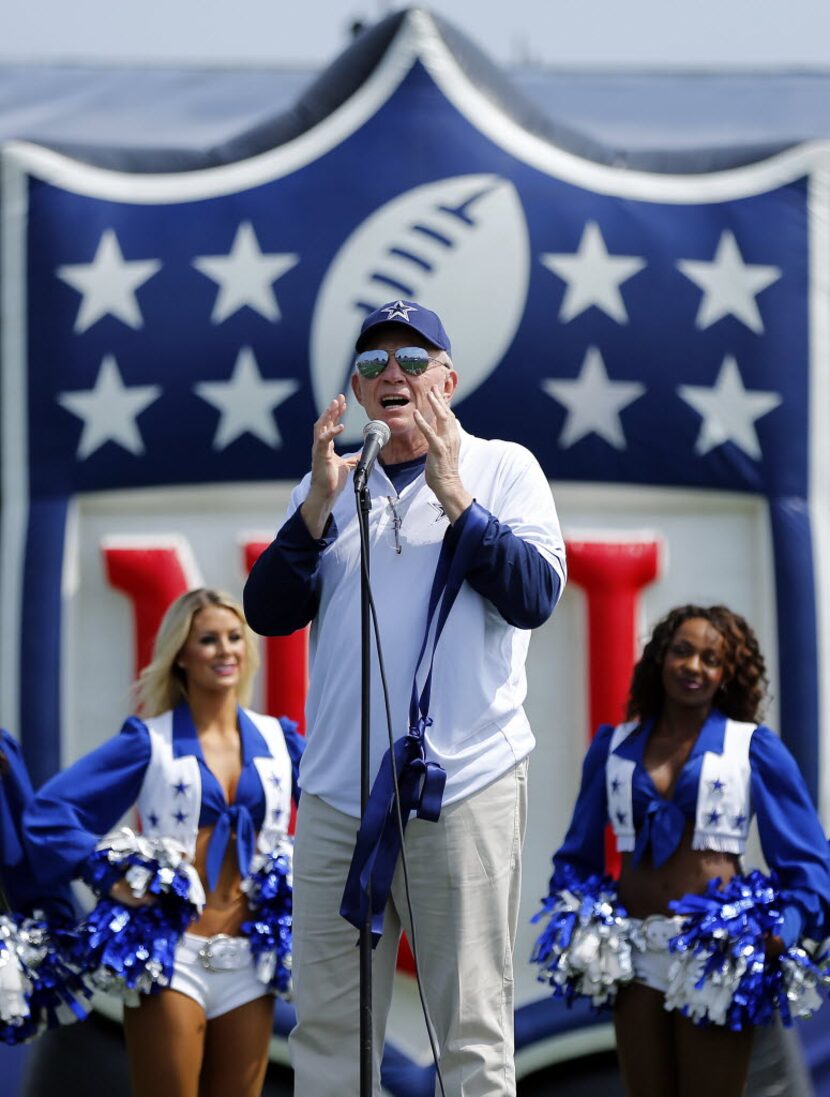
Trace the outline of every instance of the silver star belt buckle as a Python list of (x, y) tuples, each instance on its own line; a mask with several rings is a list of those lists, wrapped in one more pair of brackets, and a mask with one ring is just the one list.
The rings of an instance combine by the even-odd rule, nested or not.
[(199, 950), (198, 957), (204, 968), (209, 971), (216, 972), (235, 970), (241, 969), (250, 963), (250, 950), (246, 939), (222, 934), (218, 934), (209, 938)]

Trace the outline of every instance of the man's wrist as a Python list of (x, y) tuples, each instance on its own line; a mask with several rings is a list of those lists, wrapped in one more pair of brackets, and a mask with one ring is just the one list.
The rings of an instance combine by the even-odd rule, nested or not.
[(321, 500), (315, 497), (312, 492), (300, 506), (300, 514), (311, 537), (316, 540), (321, 539), (324, 535), (325, 530), (332, 513), (334, 500)]
[(449, 520), (452, 525), (469, 507), (473, 501), (473, 497), (464, 487), (459, 480), (456, 484), (449, 485), (441, 490), (439, 495), (436, 491), (436, 496)]

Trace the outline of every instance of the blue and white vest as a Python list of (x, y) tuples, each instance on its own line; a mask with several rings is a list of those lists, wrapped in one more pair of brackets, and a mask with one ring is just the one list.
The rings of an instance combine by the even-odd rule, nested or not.
[[(706, 751), (703, 757), (698, 787), (692, 848), (696, 850), (706, 849), (739, 855), (744, 854), (752, 814), (749, 752), (751, 739), (757, 725), (730, 720), (726, 722), (722, 754)], [(618, 757), (613, 751), (639, 726), (638, 720), (617, 725), (612, 734), (606, 765), (606, 786), (608, 799), (621, 807), (610, 819), (620, 852), (631, 852), (635, 849), (636, 835), (633, 823), (632, 780), (636, 761)]]
[[(169, 711), (142, 721), (148, 729), (152, 752), (137, 802), (143, 832), (149, 837), (172, 837), (181, 842), (192, 858), (195, 851), (202, 797), (201, 774), (197, 758), (193, 755), (173, 756), (173, 712)], [(281, 726), (277, 719), (245, 709), (246, 714), (253, 722), (267, 744), (271, 755), (252, 759), (263, 788), (265, 802), (264, 820), (257, 839), (257, 851), (266, 854), (274, 850), (286, 834), (290, 816), (292, 781), (292, 766)]]

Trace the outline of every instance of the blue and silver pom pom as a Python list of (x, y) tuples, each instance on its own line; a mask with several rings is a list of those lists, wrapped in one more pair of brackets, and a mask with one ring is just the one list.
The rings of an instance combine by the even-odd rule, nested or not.
[[(203, 908), (205, 900), (204, 889), (184, 847), (171, 838), (150, 839), (123, 828), (101, 840), (89, 859), (84, 872), (84, 880), (103, 898), (78, 926), (79, 943), (75, 953), (76, 962), (95, 988), (119, 995), (132, 1004), (137, 1003), (139, 994), (151, 994), (168, 985), (172, 976), (175, 951), (182, 934)], [(108, 896), (109, 890), (120, 879), (127, 881), (135, 898), (154, 897), (152, 904), (136, 907), (128, 906)]]
[(89, 994), (80, 976), (68, 963), (68, 957), (74, 945), (75, 938), (69, 927), (56, 923), (51, 927), (41, 914), (30, 917), (15, 915), (0, 915), (0, 1040), (7, 1044), (18, 1044), (33, 1038), (46, 1028), (86, 1018)]
[(17, 928), (15, 920), (3, 914), (0, 918), (0, 1027), (0, 1035), (5, 1043), (16, 1043), (26, 1039), (33, 1035), (30, 1003), (31, 983), (25, 975), (17, 951)]
[(610, 877), (592, 876), (580, 882), (573, 873), (561, 874), (561, 884), (543, 902), (543, 908), (531, 919), (534, 923), (547, 918), (547, 924), (535, 944), (531, 960), (539, 966), (538, 979), (551, 985), (555, 997), (562, 997), (570, 1004), (576, 995), (587, 996), (595, 1008), (607, 1007), (613, 1004), (619, 986), (631, 981), (634, 975), (632, 952), (638, 946), (636, 942), (637, 930), (618, 900), (616, 884)]
[(821, 975), (810, 955), (801, 947), (789, 947), (779, 957), (767, 959), (765, 946), (767, 938), (778, 934), (782, 923), (782, 904), (775, 878), (756, 872), (732, 878), (721, 890), (719, 878), (710, 881), (703, 895), (688, 895), (669, 905), (686, 919), (680, 932), (668, 944), (675, 957), (669, 972), (670, 985), (666, 995), (666, 1009), (677, 1009), (699, 1024), (712, 1023), (738, 1031), (750, 1025), (768, 1024), (778, 1012), (787, 1026), (796, 1018), (809, 1016), (822, 1005), (818, 992)]
[(258, 978), (272, 990), (288, 999), (291, 993), (293, 892), (292, 875), (293, 845), (289, 839), (283, 839), (276, 849), (266, 854), (257, 853), (252, 861), (249, 874), (242, 886), (246, 892), (253, 917), (241, 925), (241, 933), (249, 940)]

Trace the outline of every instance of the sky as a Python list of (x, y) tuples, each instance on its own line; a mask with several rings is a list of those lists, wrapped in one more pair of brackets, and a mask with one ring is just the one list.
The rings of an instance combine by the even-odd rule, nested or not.
[[(825, 0), (560, 0), (443, 0), (427, 6), (459, 27), (499, 64), (629, 67), (830, 67), (830, 4)], [(71, 61), (173, 63), (306, 67), (323, 67), (346, 45), (351, 24), (357, 19), (372, 22), (405, 5), (382, 0), (145, 0), (139, 3), (109, 0), (1, 0), (0, 61)]]

